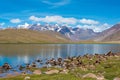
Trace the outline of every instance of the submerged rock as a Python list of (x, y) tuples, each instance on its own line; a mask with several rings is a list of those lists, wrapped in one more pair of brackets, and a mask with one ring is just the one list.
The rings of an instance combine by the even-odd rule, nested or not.
[(7, 76), (5, 77), (14, 77), (14, 75), (9, 73), (5, 75)]
[(13, 72), (13, 75), (17, 76), (21, 74), (18, 72)]

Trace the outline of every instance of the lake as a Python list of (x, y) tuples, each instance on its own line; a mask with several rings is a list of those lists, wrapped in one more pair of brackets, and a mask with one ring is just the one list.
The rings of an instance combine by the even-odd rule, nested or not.
[(36, 59), (40, 58), (41, 59), (43, 60), (53, 58), (57, 58), (62, 57), (60, 58), (65, 58), (69, 56), (76, 56), (83, 55), (88, 53), (89, 54), (93, 54), (97, 53), (102, 54), (106, 53), (110, 51), (115, 52), (120, 52), (120, 44), (0, 44), (0, 66), (1, 66), (6, 62), (13, 66), (27, 64), (25, 63), (30, 63)]

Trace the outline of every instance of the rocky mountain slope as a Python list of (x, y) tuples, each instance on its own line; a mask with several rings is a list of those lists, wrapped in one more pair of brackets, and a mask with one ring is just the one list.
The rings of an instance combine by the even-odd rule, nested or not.
[(95, 41), (120, 41), (120, 24), (117, 24), (112, 27), (104, 31), (98, 35), (95, 39)]

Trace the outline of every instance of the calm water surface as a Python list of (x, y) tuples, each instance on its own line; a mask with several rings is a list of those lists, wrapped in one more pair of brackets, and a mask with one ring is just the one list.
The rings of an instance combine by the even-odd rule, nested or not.
[(102, 53), (100, 54), (106, 53), (110, 51), (115, 52), (120, 52), (120, 44), (0, 44), (0, 66), (4, 64), (6, 62), (7, 62), (11, 65), (13, 66), (17, 65), (21, 65), (27, 63), (29, 63), (39, 58), (43, 60), (51, 58), (58, 58), (60, 57), (65, 58), (69, 56), (76, 56), (83, 55), (87, 53), (89, 54)]

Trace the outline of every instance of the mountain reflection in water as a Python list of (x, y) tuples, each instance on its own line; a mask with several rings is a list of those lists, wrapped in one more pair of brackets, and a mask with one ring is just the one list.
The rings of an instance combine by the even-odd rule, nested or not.
[(77, 56), (87, 54), (85, 53), (92, 54), (99, 53), (103, 54), (101, 53), (106, 53), (110, 51), (115, 52), (120, 52), (120, 44), (0, 44), (0, 66), (4, 64), (6, 62), (12, 65), (12, 66), (21, 65), (27, 63), (29, 63), (38, 58), (42, 59), (43, 60), (53, 58), (57, 58), (62, 57), (60, 58), (65, 58), (69, 56)]

